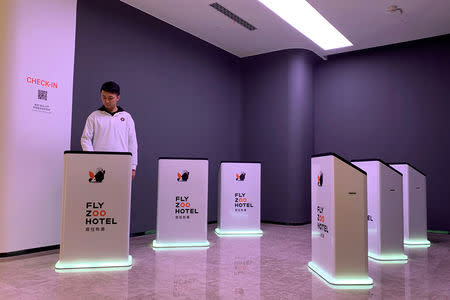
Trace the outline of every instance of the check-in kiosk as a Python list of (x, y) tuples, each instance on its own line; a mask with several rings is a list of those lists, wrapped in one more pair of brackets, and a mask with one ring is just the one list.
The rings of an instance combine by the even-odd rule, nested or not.
[(217, 235), (262, 235), (262, 230), (260, 229), (261, 193), (261, 163), (257, 162), (222, 162), (219, 169), (219, 218), (218, 227), (215, 231)]
[(64, 176), (63, 180), (62, 221), (60, 258), (55, 267), (57, 269), (67, 269), (105, 267), (128, 267), (132, 265), (132, 259), (129, 252), (130, 216), (131, 184), (131, 153), (117, 152), (88, 152), (66, 151), (64, 155)]
[(326, 153), (312, 156), (311, 163), (312, 228), (312, 260), (308, 265), (311, 270), (329, 283), (336, 286), (358, 286), (358, 288), (372, 288), (373, 281), (368, 275), (367, 207), (367, 192), (366, 173), (362, 170), (334, 153)]
[(207, 219), (208, 185), (208, 159), (176, 158), (159, 158), (158, 163), (158, 181), (157, 204), (157, 227), (156, 240), (153, 241), (153, 248), (186, 247), (208, 247), (209, 243), (207, 239)]
[(390, 163), (391, 166), (403, 174), (403, 208), (404, 230), (404, 244), (407, 246), (422, 246), (429, 247), (430, 243), (427, 238), (427, 214), (426, 191), (426, 175), (410, 164), (408, 163)]
[(403, 239), (403, 197), (402, 174), (381, 160), (377, 159), (368, 159), (364, 160), (356, 160), (351, 162), (367, 173), (367, 189), (368, 211), (367, 222), (368, 220), (368, 254), (370, 258), (378, 261), (401, 262), (406, 262), (408, 257), (404, 254)]

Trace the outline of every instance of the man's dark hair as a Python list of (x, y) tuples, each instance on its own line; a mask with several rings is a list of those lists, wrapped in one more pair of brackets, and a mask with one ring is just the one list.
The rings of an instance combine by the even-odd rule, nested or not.
[(101, 86), (100, 93), (103, 89), (103, 91), (115, 94), (118, 96), (120, 95), (120, 87), (116, 82), (110, 81), (108, 82), (106, 82)]

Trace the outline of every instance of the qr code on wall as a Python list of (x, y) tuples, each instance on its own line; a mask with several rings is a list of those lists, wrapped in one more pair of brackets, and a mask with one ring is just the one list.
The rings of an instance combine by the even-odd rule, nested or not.
[(47, 96), (48, 92), (43, 90), (38, 90), (38, 99), (41, 100), (47, 100)]

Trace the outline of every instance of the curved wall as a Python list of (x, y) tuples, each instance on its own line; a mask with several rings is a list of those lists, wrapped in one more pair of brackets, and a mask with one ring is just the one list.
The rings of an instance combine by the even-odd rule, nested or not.
[(310, 158), (313, 153), (314, 139), (313, 107), (314, 66), (319, 60), (318, 56), (307, 50), (285, 50), (246, 58), (242, 59), (243, 115), (242, 154), (243, 160), (256, 160), (262, 162), (262, 221), (268, 221), (286, 223), (305, 223), (310, 222)]

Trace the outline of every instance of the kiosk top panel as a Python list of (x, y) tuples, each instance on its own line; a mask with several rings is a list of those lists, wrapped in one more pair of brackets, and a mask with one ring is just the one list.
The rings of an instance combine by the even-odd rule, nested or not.
[(351, 162), (362, 162), (377, 161), (389, 168), (401, 176), (403, 176), (403, 174), (399, 171), (394, 168), (385, 162), (380, 159), (376, 159), (376, 158), (374, 159), (365, 159), (351, 160)]
[(197, 158), (181, 157), (159, 157), (158, 160), (163, 160), (167, 159), (172, 160), (208, 160), (208, 158)]
[(407, 165), (409, 166), (424, 176), (425, 176), (427, 175), (409, 163), (407, 162), (395, 162), (393, 163), (388, 163), (391, 165)]
[(100, 154), (117, 155), (130, 155), (131, 157), (132, 153), (130, 152), (114, 152), (96, 151), (64, 151), (64, 154)]
[(325, 153), (312, 155), (311, 158), (321, 157), (328, 156), (333, 156), (337, 158), (351, 167), (366, 175), (368, 174), (365, 171), (354, 165), (350, 162), (338, 155), (338, 154), (330, 152), (331, 153)]

